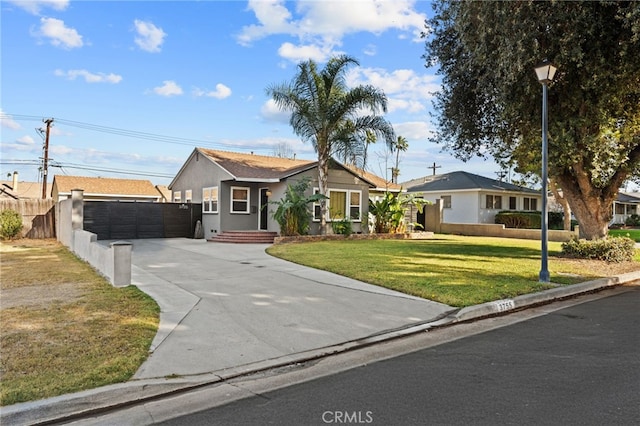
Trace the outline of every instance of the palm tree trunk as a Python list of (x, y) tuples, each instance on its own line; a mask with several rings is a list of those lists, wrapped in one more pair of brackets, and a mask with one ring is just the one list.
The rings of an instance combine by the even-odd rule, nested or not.
[[(330, 156), (325, 146), (318, 146), (318, 161), (319, 193), (328, 198), (328, 180), (329, 162)], [(320, 201), (321, 212), (320, 225), (320, 235), (327, 235), (327, 225), (326, 221), (327, 211), (327, 203), (325, 198)]]

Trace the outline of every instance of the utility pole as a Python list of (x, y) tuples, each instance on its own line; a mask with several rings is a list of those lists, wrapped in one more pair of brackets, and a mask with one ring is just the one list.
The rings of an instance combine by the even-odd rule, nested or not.
[(507, 176), (507, 172), (505, 171), (498, 171), (500, 172), (495, 172), (498, 177), (498, 179), (501, 183), (506, 176)]
[(442, 166), (437, 166), (435, 162), (434, 161), (433, 165), (428, 167), (428, 168), (432, 169), (433, 173), (434, 177), (436, 173), (436, 169), (441, 167)]
[(43, 166), (43, 172), (42, 195), (42, 199), (46, 199), (47, 193), (47, 185), (48, 163), (48, 154), (49, 144), (50, 128), (54, 120), (53, 118), (43, 119), (43, 121), (46, 125), (45, 143), (44, 147)]

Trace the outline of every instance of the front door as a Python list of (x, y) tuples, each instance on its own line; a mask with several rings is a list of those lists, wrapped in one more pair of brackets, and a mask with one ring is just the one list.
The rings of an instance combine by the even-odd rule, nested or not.
[(260, 191), (259, 219), (259, 230), (268, 230), (268, 188), (261, 188)]

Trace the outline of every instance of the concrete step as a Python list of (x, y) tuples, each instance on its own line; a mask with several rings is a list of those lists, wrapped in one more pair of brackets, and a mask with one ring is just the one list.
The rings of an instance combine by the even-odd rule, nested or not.
[(260, 231), (224, 231), (214, 237), (208, 239), (209, 242), (227, 243), (264, 244), (273, 244), (274, 238), (278, 235), (276, 232)]

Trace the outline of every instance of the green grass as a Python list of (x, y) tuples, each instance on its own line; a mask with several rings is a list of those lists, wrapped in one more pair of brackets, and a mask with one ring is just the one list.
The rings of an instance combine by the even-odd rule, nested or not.
[(89, 266), (56, 242), (34, 247), (24, 239), (26, 245), (18, 246), (3, 242), (0, 246), (2, 253), (2, 276), (3, 304), (0, 310), (1, 331), (0, 368), (2, 375), (2, 387), (0, 391), (0, 406), (50, 397), (125, 381), (130, 379), (147, 357), (150, 344), (157, 331), (159, 319), (159, 308), (155, 301), (135, 287), (115, 288)]
[(640, 229), (611, 229), (613, 230), (609, 230), (609, 235), (618, 237), (616, 236), (628, 237), (639, 243), (640, 243)]
[[(454, 306), (467, 306), (543, 290), (552, 287), (538, 282), (540, 266), (540, 241), (439, 235), (433, 240), (350, 240), (274, 245), (267, 250), (269, 254), (301, 264), (328, 271), (409, 294)], [(549, 267), (552, 282), (558, 284), (572, 284), (607, 275), (596, 269), (602, 262), (588, 262), (557, 258), (561, 250), (561, 243), (549, 242)]]

